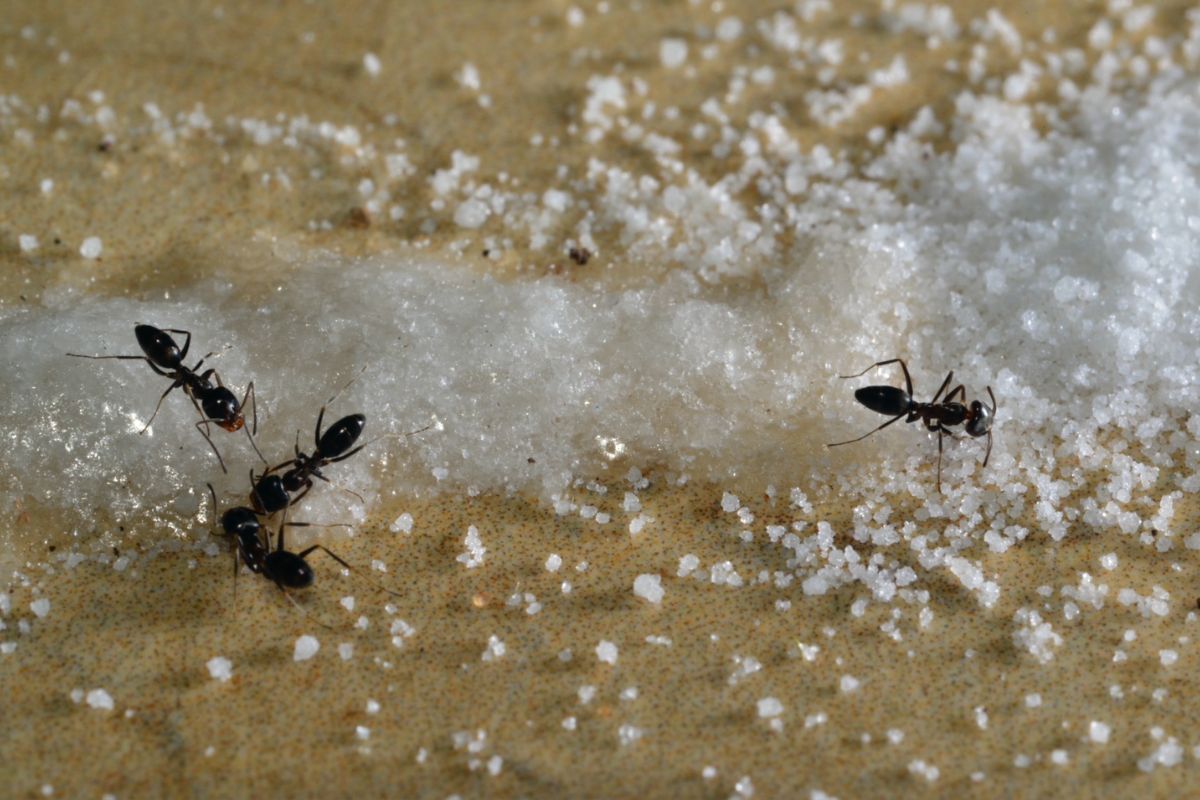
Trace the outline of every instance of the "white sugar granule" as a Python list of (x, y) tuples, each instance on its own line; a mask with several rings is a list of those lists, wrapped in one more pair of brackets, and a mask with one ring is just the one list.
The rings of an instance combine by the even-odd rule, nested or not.
[(112, 711), (114, 707), (114, 702), (111, 696), (103, 689), (94, 689), (87, 692), (86, 697), (86, 701), (89, 706), (96, 709)]
[(222, 682), (226, 682), (230, 680), (232, 675), (232, 663), (228, 658), (217, 656), (207, 661), (206, 665), (211, 677)]
[(598, 659), (602, 662), (612, 665), (616, 664), (618, 657), (618, 646), (611, 641), (601, 640), (595, 649)]
[(308, 660), (314, 657), (320, 648), (319, 642), (315, 637), (306, 634), (297, 638), (295, 644), (293, 657), (295, 661), (301, 661)]
[(652, 604), (660, 604), (665, 594), (661, 584), (661, 576), (654, 574), (641, 574), (634, 580), (633, 589), (635, 595)]
[(83, 257), (90, 260), (94, 260), (100, 257), (103, 249), (102, 240), (98, 237), (92, 236), (84, 239), (79, 251)]

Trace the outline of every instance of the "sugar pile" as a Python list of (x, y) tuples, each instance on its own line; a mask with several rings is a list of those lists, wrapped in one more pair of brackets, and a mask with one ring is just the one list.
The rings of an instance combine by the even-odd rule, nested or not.
[[(932, 443), (896, 428), (827, 459), (820, 445), (863, 432), (879, 421), (853, 404), (850, 385), (832, 377), (885, 357), (907, 356), (920, 399), (952, 368), (974, 398), (991, 384), (1001, 405), (989, 472), (977, 473), (981, 452), (972, 442), (947, 449), (948, 486), (993, 484), (1009, 496), (1028, 482), (1044, 529), (1059, 537), (1068, 523), (1057, 503), (1096, 471), (1105, 483), (1080, 509), (1089, 523), (1134, 532), (1151, 517), (1122, 507), (1178, 454), (1195, 472), (1197, 427), (1187, 416), (1200, 398), (1194, 356), (1200, 283), (1189, 263), (1200, 245), (1199, 116), (1196, 81), (1166, 75), (1138, 102), (1099, 87), (1078, 93), (1073, 111), (1057, 115), (1043, 134), (1032, 111), (992, 98), (963, 95), (949, 129), (955, 148), (938, 154), (921, 141), (927, 121), (897, 135), (860, 177), (812, 187), (803, 200), (783, 194), (779, 208), (807, 238), (748, 290), (735, 279), (678, 270), (658, 285), (614, 290), (544, 279), (505, 284), (425, 257), (389, 257), (351, 263), (322, 253), (298, 258), (268, 306), (244, 301), (229, 285), (192, 285), (169, 300), (108, 300), (51, 294), (43, 307), (0, 311), (0, 351), (9, 367), (0, 400), (8, 467), (0, 494), (6, 508), (27, 495), (55, 507), (110, 510), (119, 520), (150, 514), (172, 525), (219, 470), (194, 428), (195, 412), (179, 394), (166, 400), (150, 434), (136, 435), (166, 383), (139, 362), (69, 360), (64, 353), (137, 353), (131, 327), (136, 320), (195, 332), (191, 359), (217, 349), (209, 360), (239, 392), (254, 378), (260, 401), (260, 446), (273, 462), (289, 455), (297, 428), (306, 446), (321, 403), (364, 367), (366, 371), (331, 406), (325, 422), (360, 409), (368, 416), (367, 438), (436, 425), (408, 439), (384, 439), (338, 469), (339, 483), (370, 498), (381, 490), (457, 489), (562, 491), (578, 476), (602, 475), (614, 457), (716, 480), (758, 468), (760, 477), (788, 481), (827, 475), (833, 464), (859, 464), (844, 474), (925, 495), (929, 480), (905, 464), (909, 452), (932, 457)], [(233, 470), (223, 485), (242, 493), (252, 456), (243, 438), (214, 433)], [(794, 161), (827, 172), (815, 156)], [(390, 468), (384, 485), (374, 476), (383, 461)], [(897, 374), (877, 374), (872, 382), (899, 382)], [(1141, 456), (1126, 452), (1123, 440), (1137, 441)]]

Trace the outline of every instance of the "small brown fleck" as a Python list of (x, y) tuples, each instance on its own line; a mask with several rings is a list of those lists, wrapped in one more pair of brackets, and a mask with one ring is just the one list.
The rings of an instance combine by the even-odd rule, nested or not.
[(370, 227), (371, 221), (369, 216), (363, 208), (359, 207), (353, 207), (347, 213), (344, 220), (343, 225), (348, 228), (355, 229), (364, 229)]
[(591, 251), (586, 248), (581, 248), (571, 247), (568, 252), (568, 254), (572, 261), (581, 266), (586, 265), (590, 259), (592, 255)]

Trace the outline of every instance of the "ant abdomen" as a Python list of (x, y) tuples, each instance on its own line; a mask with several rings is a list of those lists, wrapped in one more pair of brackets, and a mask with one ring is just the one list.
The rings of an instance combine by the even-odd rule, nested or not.
[(165, 369), (174, 369), (180, 365), (184, 356), (177, 344), (169, 334), (162, 330), (150, 325), (138, 324), (135, 328), (135, 335), (141, 349), (152, 362)]
[(869, 409), (875, 412), (892, 416), (906, 413), (910, 410), (912, 399), (909, 394), (900, 388), (882, 385), (859, 388), (855, 393), (856, 400)]
[(342, 418), (324, 432), (317, 442), (317, 450), (320, 456), (326, 459), (332, 459), (345, 453), (361, 435), (365, 427), (365, 414), (354, 414)]
[(306, 588), (312, 585), (314, 581), (314, 572), (305, 560), (297, 554), (284, 550), (276, 550), (266, 555), (264, 574), (270, 579), (287, 588), (298, 589)]

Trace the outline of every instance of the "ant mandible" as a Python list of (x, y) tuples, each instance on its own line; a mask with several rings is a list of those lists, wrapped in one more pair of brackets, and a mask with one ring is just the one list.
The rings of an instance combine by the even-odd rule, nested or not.
[(987, 465), (992, 447), (992, 427), (997, 405), (991, 386), (986, 387), (992, 403), (990, 408), (976, 400), (967, 405), (964, 385), (960, 384), (939, 400), (953, 378), (953, 370), (949, 373), (929, 403), (914, 401), (911, 377), (903, 359), (896, 358), (875, 363), (856, 375), (838, 376), (844, 379), (859, 377), (872, 369), (898, 362), (904, 374), (907, 389), (884, 385), (868, 386), (856, 390), (855, 399), (869, 409), (893, 417), (866, 434), (855, 439), (825, 445), (831, 447), (858, 442), (904, 418), (907, 424), (921, 420), (929, 431), (938, 432), (938, 447), (937, 488), (941, 494), (941, 470), (943, 439), (946, 435), (954, 436), (951, 426), (963, 425), (965, 433), (976, 438), (987, 435), (987, 445), (983, 467)]
[[(230, 432), (244, 428), (245, 423), (243, 411), (246, 400), (250, 398), (253, 415), (253, 433), (247, 428), (247, 435), (256, 453), (266, 463), (253, 438), (257, 431), (256, 399), (253, 380), (249, 383), (240, 403), (232, 392), (225, 387), (217, 370), (210, 368), (200, 375), (196, 372), (213, 353), (207, 355), (189, 369), (184, 363), (191, 343), (191, 332), (178, 329), (159, 329), (150, 325), (140, 324), (135, 326), (135, 335), (144, 355), (110, 355), (98, 356), (68, 353), (72, 357), (94, 359), (143, 360), (158, 374), (171, 379), (172, 383), (161, 395), (152, 415), (139, 433), (145, 433), (153, 422), (166, 396), (176, 388), (182, 388), (202, 418), (195, 426), (208, 443), (217, 457), (223, 472), (227, 472), (222, 458), (209, 433), (212, 423)], [(168, 332), (183, 334), (186, 338), (181, 350)], [(215, 376), (216, 386), (211, 382)]]

